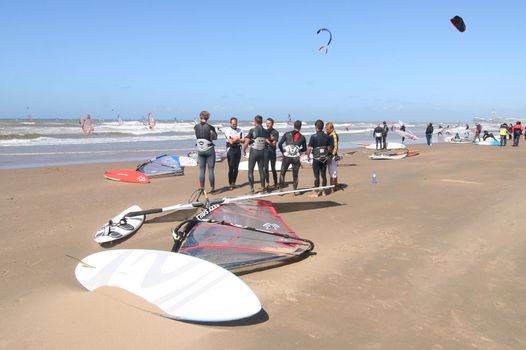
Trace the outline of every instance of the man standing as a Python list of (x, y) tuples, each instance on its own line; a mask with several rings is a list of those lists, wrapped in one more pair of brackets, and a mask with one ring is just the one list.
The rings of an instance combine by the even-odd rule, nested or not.
[(430, 122), (426, 128), (425, 133), (427, 144), (428, 146), (432, 146), (432, 137), (434, 129), (432, 123), (431, 124)]
[(474, 143), (478, 140), (480, 143), (481, 139), (480, 135), (482, 131), (482, 127), (480, 123), (476, 123), (475, 137), (474, 138), (473, 143)]
[(269, 172), (272, 171), (273, 178), (274, 184), (274, 189), (278, 188), (277, 176), (276, 165), (276, 153), (277, 143), (279, 139), (279, 132), (273, 128), (274, 123), (273, 119), (269, 117), (266, 121), (267, 130), (270, 136), (267, 140), (265, 151), (265, 162), (266, 174), (265, 172), (267, 186), (270, 188)]
[(376, 128), (375, 128), (373, 132), (373, 136), (375, 137), (376, 145), (376, 150), (384, 149), (383, 148), (382, 138), (383, 130), (379, 123)]
[(208, 175), (211, 189), (210, 192), (214, 192), (215, 186), (215, 182), (214, 171), (216, 158), (214, 145), (212, 141), (217, 139), (217, 134), (215, 128), (207, 122), (211, 114), (205, 110), (200, 113), (200, 123), (194, 126), (194, 129), (197, 140), (196, 144), (198, 152), (199, 174), (199, 181), (201, 192), (204, 192), (205, 186), (205, 178), (206, 168), (208, 168)]
[(522, 126), (520, 121), (517, 121), (515, 125), (512, 127), (513, 141), (513, 147), (517, 147), (519, 144), (520, 136), (521, 136), (524, 129), (524, 127)]
[(238, 169), (241, 158), (242, 133), (241, 129), (237, 127), (238, 122), (237, 118), (233, 117), (230, 120), (230, 127), (224, 130), (226, 141), (227, 156), (228, 168), (229, 166), (228, 175), (229, 185), (231, 190), (233, 190), (235, 186), (238, 174)]
[(387, 142), (387, 136), (389, 129), (386, 123), (386, 121), (383, 121), (382, 137), (383, 149), (386, 149), (388, 145)]
[[(318, 119), (315, 124), (316, 133), (310, 136), (307, 152), (307, 156), (309, 159), (312, 152), (313, 160), (312, 167), (314, 175), (314, 187), (320, 187), (320, 174), (322, 179), (322, 186), (327, 186), (326, 171), (328, 158), (333, 149), (333, 139), (323, 132), (324, 122)], [(320, 196), (321, 194), (325, 195), (326, 191), (318, 192), (310, 196)]]
[(339, 138), (337, 134), (334, 129), (334, 126), (332, 122), (328, 122), (325, 127), (325, 131), (328, 136), (332, 138), (333, 146), (332, 152), (330, 152), (328, 163), (328, 168), (330, 180), (330, 185), (334, 185), (334, 188), (330, 189), (332, 193), (338, 189), (337, 172), (337, 162), (339, 158), (338, 153)]
[(283, 156), (282, 165), (280, 173), (280, 188), (284, 187), (286, 173), (290, 165), (292, 165), (293, 179), (293, 187), (295, 191), (298, 187), (298, 179), (300, 164), (300, 155), (307, 150), (306, 140), (304, 136), (300, 133), (302, 122), (297, 119), (294, 123), (294, 130), (285, 133), (280, 140), (278, 146)]
[(254, 117), (254, 128), (251, 129), (247, 135), (243, 147), (243, 154), (246, 155), (246, 149), (250, 143), (251, 147), (248, 163), (248, 178), (250, 186), (250, 192), (254, 194), (254, 171), (255, 165), (257, 162), (260, 178), (261, 190), (265, 189), (265, 177), (266, 168), (264, 163), (265, 157), (265, 147), (270, 135), (267, 130), (262, 127), (263, 118), (259, 115)]

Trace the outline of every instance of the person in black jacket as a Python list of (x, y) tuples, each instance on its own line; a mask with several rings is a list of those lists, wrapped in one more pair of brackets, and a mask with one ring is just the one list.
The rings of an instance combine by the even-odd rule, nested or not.
[[(315, 124), (316, 133), (310, 136), (307, 152), (308, 159), (312, 153), (313, 160), (312, 167), (314, 175), (314, 187), (320, 187), (320, 175), (321, 177), (321, 185), (326, 187), (327, 183), (326, 172), (328, 158), (334, 146), (333, 142), (333, 138), (323, 132), (324, 122), (318, 119)], [(325, 195), (327, 191), (317, 192), (311, 196)]]
[(432, 137), (434, 129), (432, 125), (432, 123), (429, 123), (425, 131), (425, 132), (427, 143), (428, 146), (432, 146)]
[(386, 149), (387, 147), (387, 136), (389, 129), (386, 123), (386, 121), (383, 121), (382, 133), (382, 137), (383, 149)]
[(300, 155), (307, 150), (306, 138), (300, 133), (302, 122), (297, 119), (294, 123), (294, 130), (285, 133), (280, 140), (278, 146), (283, 156), (282, 165), (280, 173), (280, 188), (283, 188), (285, 183), (285, 175), (290, 165), (292, 165), (293, 179), (293, 188), (296, 190), (298, 186), (299, 169), (301, 164), (300, 161)]
[(269, 174), (271, 170), (272, 172), (274, 184), (274, 188), (278, 188), (277, 174), (276, 167), (276, 151), (277, 145), (279, 138), (279, 132), (273, 128), (274, 123), (273, 119), (269, 117), (266, 121), (266, 126), (270, 136), (267, 140), (265, 151), (265, 166), (267, 170), (265, 175), (266, 177), (266, 182), (270, 190), (270, 181)]

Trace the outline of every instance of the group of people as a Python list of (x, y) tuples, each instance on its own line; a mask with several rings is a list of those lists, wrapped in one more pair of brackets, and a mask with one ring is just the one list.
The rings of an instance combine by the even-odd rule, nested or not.
[[(507, 142), (507, 139), (511, 140), (513, 136), (513, 147), (518, 147), (520, 138), (524, 131), (524, 126), (522, 126), (521, 121), (517, 121), (515, 125), (508, 124), (504, 123), (501, 124), (499, 129), (500, 141), (500, 146), (506, 146)], [(525, 140), (526, 138), (526, 132), (525, 134)]]
[[(379, 124), (377, 126), (373, 131), (373, 135), (375, 139), (376, 145), (376, 150), (383, 150), (387, 149), (387, 137), (389, 130), (386, 121), (383, 121), (383, 125)], [(405, 131), (405, 127), (404, 125), (404, 129)]]
[[(307, 143), (305, 136), (301, 134), (302, 122), (298, 120), (294, 121), (293, 130), (285, 132), (280, 138), (279, 132), (274, 128), (274, 120), (270, 117), (265, 120), (265, 128), (263, 124), (263, 117), (257, 114), (253, 121), (254, 125), (245, 136), (238, 126), (238, 120), (234, 116), (230, 120), (230, 127), (223, 129), (227, 151), (229, 189), (233, 190), (236, 186), (241, 158), (248, 155), (248, 180), (251, 193), (255, 193), (255, 183), (254, 172), (257, 166), (261, 191), (269, 191), (273, 189), (281, 189), (285, 187), (285, 178), (288, 168), (292, 166), (293, 188), (298, 189), (298, 181), (302, 154), (306, 154), (306, 161), (312, 161), (312, 165), (314, 180), (314, 187), (327, 186), (327, 167), (329, 171), (330, 184), (335, 186), (330, 190), (335, 190), (338, 184), (337, 174), (338, 148), (339, 139), (331, 122), (325, 123), (321, 120), (316, 120), (315, 125), (316, 132), (312, 135)], [(206, 170), (208, 170), (208, 177), (210, 185), (210, 192), (215, 192), (215, 151), (214, 146), (218, 136), (215, 127), (208, 123), (210, 113), (203, 110), (200, 114), (200, 122), (194, 126), (198, 156), (200, 189), (204, 192), (205, 186)], [(276, 169), (277, 151), (278, 147), (283, 156), (280, 169)], [(327, 191), (316, 191), (314, 196), (326, 195)], [(273, 187), (270, 186), (270, 172), (272, 172)]]

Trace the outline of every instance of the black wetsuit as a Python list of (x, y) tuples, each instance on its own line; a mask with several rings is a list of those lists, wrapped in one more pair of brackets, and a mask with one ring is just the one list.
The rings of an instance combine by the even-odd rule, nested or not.
[(200, 187), (204, 189), (205, 176), (206, 168), (208, 168), (209, 174), (208, 174), (210, 185), (213, 189), (215, 186), (215, 178), (214, 174), (215, 162), (215, 149), (212, 140), (217, 139), (217, 134), (215, 128), (210, 124), (201, 122), (194, 127), (195, 134), (197, 139), (199, 171), (199, 179)]
[(225, 135), (227, 138), (226, 146), (227, 150), (227, 160), (229, 169), (228, 174), (229, 185), (234, 186), (237, 180), (239, 164), (241, 159), (241, 142), (237, 142), (233, 144), (228, 143), (230, 133), (242, 137), (241, 131), (239, 128), (235, 129), (230, 128), (225, 131)]
[(254, 187), (254, 171), (255, 165), (257, 162), (260, 176), (260, 180), (262, 189), (266, 188), (265, 187), (265, 175), (266, 171), (265, 160), (265, 140), (269, 138), (269, 132), (261, 126), (257, 126), (249, 131), (247, 138), (251, 140), (251, 148), (249, 156), (248, 175), (248, 180), (252, 191)]
[(265, 154), (265, 166), (267, 170), (265, 175), (267, 184), (270, 185), (269, 176), (269, 170), (272, 170), (274, 185), (278, 185), (277, 184), (276, 157), (276, 153), (277, 143), (279, 139), (279, 133), (276, 129), (268, 129), (270, 137), (272, 137), (276, 142), (273, 147), (270, 143), (266, 143)]
[[(298, 184), (298, 179), (300, 164), (300, 153), (305, 152), (307, 148), (306, 141), (305, 137), (298, 131), (294, 130), (285, 133), (280, 140), (278, 146), (283, 155), (282, 164), (280, 174), (280, 187), (284, 187), (286, 173), (290, 165), (292, 164), (293, 180), (293, 188), (297, 190)], [(292, 157), (288, 152), (286, 152), (285, 148), (296, 148), (297, 152), (297, 157), (295, 153)]]
[(382, 127), (378, 126), (374, 129), (373, 134), (374, 138), (375, 136), (376, 145), (376, 149), (378, 150), (383, 148), (383, 144), (382, 137), (383, 131)]
[(326, 134), (322, 131), (317, 131), (315, 135), (314, 133), (310, 138), (308, 146), (313, 149), (312, 155), (313, 157), (313, 162), (312, 167), (314, 175), (314, 187), (320, 187), (320, 174), (322, 179), (322, 187), (327, 185), (326, 171), (327, 167), (327, 161), (328, 155), (332, 152), (333, 144), (333, 138)]
[(383, 149), (386, 149), (387, 147), (387, 137), (389, 129), (387, 125), (388, 124), (384, 124), (383, 126), (382, 137)]

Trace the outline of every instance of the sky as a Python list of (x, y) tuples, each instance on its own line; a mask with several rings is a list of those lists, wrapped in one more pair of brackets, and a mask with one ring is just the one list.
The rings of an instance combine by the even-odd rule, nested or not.
[[(504, 117), (526, 117), (526, 1), (455, 0), (423, 1), (368, 0), (356, 1), (111, 1), (42, 1), (0, 1), (0, 118), (23, 118), (29, 113), (35, 118), (76, 118), (87, 113), (99, 118), (112, 118), (119, 114), (126, 119), (139, 119), (152, 111), (158, 119), (194, 119), (201, 110), (208, 110), (214, 119), (225, 120), (232, 116), (247, 120), (258, 114), (285, 121), (289, 112), (295, 119), (314, 120), (318, 118), (339, 121), (377, 121), (381, 120), (440, 121), (470, 120), (474, 117), (489, 117), (492, 113)], [(319, 28), (329, 28), (334, 36), (327, 55), (317, 49), (329, 39), (326, 32), (315, 34)], [(463, 17), (467, 28), (464, 33), (458, 32), (449, 21), (455, 14)]]

